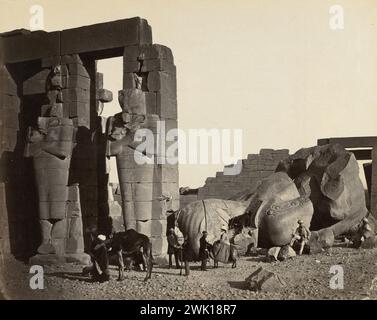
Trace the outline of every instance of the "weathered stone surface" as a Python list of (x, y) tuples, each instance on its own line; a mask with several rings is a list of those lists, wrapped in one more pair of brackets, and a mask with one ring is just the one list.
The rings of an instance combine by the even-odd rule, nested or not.
[[(69, 75), (70, 77), (73, 76), (79, 77), (88, 78), (90, 77), (87, 69), (82, 64), (78, 63), (69, 63), (71, 64), (67, 64)], [(69, 83), (69, 78), (68, 81)]]
[(33, 60), (48, 57), (60, 55), (60, 32), (55, 32), (35, 31), (28, 34), (18, 35), (3, 37), (2, 39), (4, 46), (4, 63), (12, 63)]
[(285, 173), (279, 172), (272, 175), (267, 178), (263, 179), (257, 187), (252, 197), (245, 215), (237, 218), (239, 223), (254, 228), (259, 228), (258, 243), (259, 247), (269, 248), (273, 246), (282, 246), (290, 243), (293, 234), (297, 227), (297, 222), (299, 219), (303, 220), (306, 226), (309, 226), (313, 213), (313, 208), (311, 202), (305, 198), (301, 198), (297, 189), (291, 178)]
[(139, 89), (125, 89), (120, 92), (118, 98), (120, 102), (122, 109), (132, 114), (146, 114), (146, 101), (145, 94)]
[(96, 99), (104, 103), (111, 102), (113, 99), (113, 95), (111, 91), (106, 89), (99, 89), (97, 90), (96, 91)]
[[(154, 237), (158, 236), (165, 235), (167, 230), (166, 227), (166, 220), (148, 220), (146, 221), (136, 220), (136, 229), (139, 232), (148, 236)], [(137, 220), (138, 218), (139, 217), (135, 216)]]
[(160, 236), (156, 237), (152, 237), (150, 238), (152, 245), (152, 255), (154, 256), (158, 256), (163, 255), (167, 253), (168, 245), (167, 240), (165, 236)]
[(89, 119), (90, 115), (90, 103), (88, 102), (73, 101), (71, 102), (66, 102), (68, 103), (64, 104), (68, 106), (69, 113), (69, 117), (72, 118), (78, 117), (78, 118), (82, 119), (84, 118)]
[(159, 116), (164, 119), (177, 119), (177, 100), (168, 96), (165, 95), (158, 92), (156, 95), (156, 105), (157, 111), (156, 111)]
[(281, 249), (281, 247), (273, 247), (269, 249), (267, 255), (267, 259), (271, 261), (278, 261), (278, 256)]
[(177, 219), (178, 226), (182, 233), (189, 236), (190, 245), (195, 255), (198, 255), (199, 251), (199, 240), (202, 235), (202, 231), (206, 230), (208, 233), (207, 241), (211, 243), (214, 241), (219, 239), (220, 235), (220, 226), (227, 225), (230, 219), (236, 216), (242, 215), (247, 205), (241, 202), (221, 200), (217, 199), (207, 199), (193, 202), (181, 209)]
[(129, 46), (125, 47), (123, 55), (125, 60), (129, 61), (144, 60), (164, 60), (169, 63), (173, 65), (173, 55), (170, 48), (165, 46), (156, 44), (151, 45), (145, 44), (147, 45), (141, 45)]
[(281, 162), (277, 170), (286, 172), (293, 178), (300, 191), (310, 198), (313, 203), (315, 214), (311, 222), (311, 228), (320, 231), (311, 238), (311, 250), (323, 244), (324, 248), (332, 245), (335, 237), (347, 232), (364, 217), (368, 214), (365, 201), (364, 188), (359, 176), (359, 167), (356, 159), (353, 153), (346, 151), (340, 144), (331, 144), (327, 145), (301, 149), (285, 161)]
[(65, 78), (65, 80), (64, 80), (66, 85), (63, 87), (71, 89), (72, 88), (77, 88), (85, 90), (90, 90), (90, 78), (80, 75), (70, 75), (70, 76)]
[(63, 100), (65, 103), (70, 102), (76, 101), (81, 102), (88, 103), (90, 100), (90, 95), (89, 91), (80, 89), (63, 89), (62, 92), (63, 96)]
[(248, 277), (245, 280), (246, 283), (249, 290), (256, 291), (271, 292), (275, 292), (281, 290), (286, 284), (284, 280), (274, 273), (267, 270), (261, 267), (260, 267)]
[(45, 93), (46, 91), (47, 77), (48, 77), (50, 73), (50, 69), (43, 69), (43, 70), (39, 72), (33, 76), (24, 81), (23, 86), (23, 95), (40, 94)]
[(286, 245), (282, 247), (281, 248), (278, 255), (278, 260), (283, 261), (292, 258), (296, 256), (296, 253), (290, 245)]
[(148, 74), (148, 90), (151, 91), (160, 92), (169, 97), (174, 99), (176, 96), (176, 83), (175, 76), (161, 71), (153, 71)]
[(151, 30), (146, 20), (138, 18), (130, 18), (132, 19), (127, 19), (104, 23), (72, 29), (62, 31), (61, 36), (61, 54), (66, 54), (97, 51), (115, 48), (121, 48), (130, 45), (146, 43), (151, 43), (152, 39)]
[(154, 59), (152, 60), (144, 60), (141, 68), (141, 72), (142, 72), (163, 71), (174, 75), (176, 74), (176, 67), (171, 63), (166, 60), (160, 59)]

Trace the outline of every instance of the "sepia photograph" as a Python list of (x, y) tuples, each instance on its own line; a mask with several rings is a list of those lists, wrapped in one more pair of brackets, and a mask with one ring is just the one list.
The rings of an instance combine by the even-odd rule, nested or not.
[(151, 318), (156, 315), (169, 319), (185, 316), (204, 318), (217, 315), (235, 319), (240, 310), (238, 304), (261, 300), (377, 300), (377, 0), (107, 0), (0, 0), (0, 300), (122, 300), (137, 303), (128, 307), (134, 319)]

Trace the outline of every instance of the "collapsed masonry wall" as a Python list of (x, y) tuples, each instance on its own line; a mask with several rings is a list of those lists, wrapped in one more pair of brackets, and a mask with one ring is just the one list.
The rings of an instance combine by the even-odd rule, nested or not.
[(215, 177), (208, 177), (205, 182), (204, 186), (199, 188), (197, 194), (180, 194), (181, 207), (193, 201), (211, 198), (224, 199), (229, 199), (246, 190), (254, 190), (262, 179), (272, 174), (275, 170), (280, 161), (289, 157), (289, 150), (287, 149), (276, 150), (270, 149), (261, 149), (259, 154), (249, 154), (246, 159), (242, 159), (242, 168), (240, 173), (236, 175), (225, 175), (224, 172), (217, 172)]

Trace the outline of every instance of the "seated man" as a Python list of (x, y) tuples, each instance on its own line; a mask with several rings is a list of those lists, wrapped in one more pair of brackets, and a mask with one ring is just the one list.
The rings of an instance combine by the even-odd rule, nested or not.
[(358, 226), (356, 232), (353, 234), (352, 239), (353, 246), (357, 248), (360, 248), (364, 241), (373, 236), (373, 234), (372, 229), (369, 222), (368, 218), (364, 217)]
[(90, 273), (94, 281), (104, 282), (110, 280), (109, 268), (108, 249), (106, 245), (106, 237), (103, 235), (99, 235), (92, 240), (91, 246), (90, 257), (91, 255), (92, 266), (86, 267), (82, 270), (84, 275)]
[(296, 230), (290, 243), (291, 247), (297, 242), (299, 246), (299, 250), (298, 255), (302, 255), (305, 245), (308, 243), (310, 235), (310, 231), (307, 229), (302, 220), (298, 220), (298, 223), (299, 225)]

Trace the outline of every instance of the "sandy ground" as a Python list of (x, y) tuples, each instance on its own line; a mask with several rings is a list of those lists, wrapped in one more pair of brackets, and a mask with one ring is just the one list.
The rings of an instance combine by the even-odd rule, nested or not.
[[(305, 255), (282, 262), (265, 262), (263, 256), (243, 257), (238, 261), (237, 269), (232, 269), (230, 265), (222, 265), (217, 269), (212, 269), (212, 264), (206, 272), (199, 271), (199, 263), (191, 264), (191, 273), (189, 277), (179, 276), (179, 270), (158, 266), (154, 267), (151, 280), (147, 283), (143, 282), (144, 273), (135, 271), (125, 272), (126, 278), (123, 282), (117, 282), (117, 271), (115, 266), (111, 268), (111, 281), (104, 283), (93, 283), (90, 278), (81, 275), (82, 266), (71, 264), (59, 266), (45, 266), (44, 271), (44, 290), (31, 290), (29, 284), (29, 266), (11, 259), (7, 260), (1, 271), (2, 279), (2, 291), (7, 298), (28, 299), (251, 299), (377, 299), (377, 249), (332, 248), (330, 252), (313, 255)], [(287, 284), (280, 291), (272, 292), (254, 292), (246, 289), (244, 279), (260, 266), (279, 275)], [(341, 265), (344, 270), (344, 290), (335, 290), (330, 288), (329, 283), (331, 277), (330, 270), (331, 265)]]

